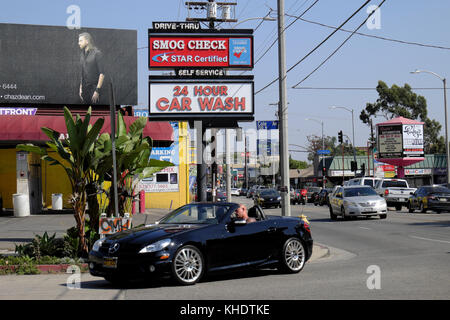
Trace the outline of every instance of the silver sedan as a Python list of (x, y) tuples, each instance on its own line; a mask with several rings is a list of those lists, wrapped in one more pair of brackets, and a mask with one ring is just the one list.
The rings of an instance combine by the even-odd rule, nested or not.
[(371, 216), (378, 215), (381, 219), (385, 219), (387, 216), (387, 204), (384, 198), (381, 198), (371, 186), (346, 186), (340, 187), (336, 191), (330, 198), (330, 216), (332, 220), (336, 220), (338, 215), (345, 219), (350, 217), (365, 216)]

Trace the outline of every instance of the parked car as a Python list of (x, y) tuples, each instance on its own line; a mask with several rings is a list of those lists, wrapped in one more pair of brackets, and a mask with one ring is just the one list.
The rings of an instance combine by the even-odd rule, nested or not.
[(323, 188), (319, 193), (315, 200), (314, 199), (314, 203), (317, 207), (317, 205), (323, 206), (324, 205), (328, 205), (328, 194), (334, 189), (330, 188)]
[(429, 210), (431, 210), (440, 213), (444, 211), (450, 212), (450, 189), (440, 186), (424, 186), (420, 187), (413, 193), (409, 199), (408, 208), (410, 213), (413, 213), (416, 209), (425, 214)]
[(372, 187), (375, 188), (376, 183), (381, 180), (380, 178), (368, 177), (362, 177), (358, 178), (354, 178), (349, 180), (347, 184), (347, 185), (351, 186), (352, 185), (367, 185)]
[(300, 203), (300, 193), (298, 189), (291, 189), (290, 194), (290, 200), (291, 204), (295, 205)]
[(240, 189), (236, 188), (231, 188), (231, 195), (238, 196), (240, 195)]
[(311, 202), (310, 203), (314, 202), (315, 195), (319, 193), (321, 189), (320, 187), (307, 187), (307, 202)]
[(264, 208), (276, 207), (280, 207), (281, 209), (281, 196), (279, 192), (277, 190), (273, 189), (262, 189), (256, 193), (254, 200), (255, 205), (258, 205)]
[(255, 196), (256, 189), (255, 187), (251, 187), (247, 192), (247, 193), (246, 197), (249, 198), (253, 198), (254, 194)]
[(330, 212), (330, 218), (335, 221), (339, 215), (345, 220), (351, 217), (366, 216), (371, 216), (378, 215), (381, 219), (385, 219), (387, 216), (387, 204), (385, 199), (380, 197), (372, 187), (368, 186), (346, 186), (342, 187), (339, 187), (336, 191), (330, 198), (330, 204), (329, 208)]
[[(226, 191), (220, 189), (216, 189), (216, 202), (226, 202), (227, 200), (227, 196)], [(213, 201), (212, 190), (208, 191), (207, 192), (207, 201)]]
[(407, 206), (411, 192), (415, 192), (417, 188), (410, 188), (407, 181), (403, 179), (382, 179), (378, 181), (375, 187), (376, 192), (381, 196), (384, 197), (389, 207), (395, 207), (397, 211), (401, 210), (403, 206)]
[(304, 205), (305, 205), (308, 201), (307, 189), (305, 188), (301, 189), (300, 188), (299, 194), (300, 192), (300, 203)]
[(251, 223), (235, 218), (235, 211), (240, 205), (236, 203), (193, 203), (181, 207), (169, 213), (155, 224), (131, 229), (114, 234), (95, 242), (89, 254), (89, 271), (92, 276), (104, 277), (107, 281), (119, 283), (130, 278), (143, 279), (170, 274), (174, 280), (183, 285), (192, 285), (198, 282), (205, 274), (239, 268), (275, 266), (288, 273), (299, 273), (311, 256), (313, 243), (310, 227), (306, 220), (298, 217), (266, 216), (261, 207), (252, 207), (247, 211), (258, 221)]
[(248, 191), (248, 189), (246, 188), (240, 188), (239, 196), (246, 196)]

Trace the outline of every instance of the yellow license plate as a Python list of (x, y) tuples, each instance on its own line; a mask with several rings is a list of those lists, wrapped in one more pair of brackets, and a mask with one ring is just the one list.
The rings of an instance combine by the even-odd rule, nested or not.
[(103, 266), (106, 268), (117, 268), (117, 258), (113, 258), (115, 257), (111, 258), (104, 258), (103, 262)]

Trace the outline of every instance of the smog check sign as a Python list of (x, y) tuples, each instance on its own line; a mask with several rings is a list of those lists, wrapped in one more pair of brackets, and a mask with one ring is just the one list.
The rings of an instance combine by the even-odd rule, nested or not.
[(253, 99), (254, 91), (253, 82), (228, 82), (224, 81), (216, 82), (201, 81), (195, 82), (151, 82), (149, 84), (149, 117), (157, 116), (169, 119), (208, 117), (238, 117), (253, 116), (254, 112), (254, 103)]
[(253, 68), (253, 35), (217, 35), (212, 34), (208, 35), (169, 35), (153, 34), (149, 32), (149, 69), (197, 68), (216, 67), (227, 68), (246, 69)]

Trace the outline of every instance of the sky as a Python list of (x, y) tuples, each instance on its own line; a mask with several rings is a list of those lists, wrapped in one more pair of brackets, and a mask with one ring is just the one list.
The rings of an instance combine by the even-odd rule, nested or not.
[[(446, 78), (450, 73), (448, 61), (450, 53), (450, 40), (447, 33), (450, 28), (450, 0), (411, 1), (386, 0), (372, 24), (362, 26), (358, 32), (370, 35), (415, 43), (445, 47), (441, 49), (395, 42), (366, 37), (355, 34), (320, 68), (297, 87), (322, 88), (373, 88), (373, 90), (296, 89), (292, 88), (318, 66), (348, 37), (349, 33), (339, 31), (287, 74), (288, 126), (288, 144), (297, 144), (288, 148), (302, 150), (298, 145), (307, 147), (307, 135), (321, 135), (321, 121), (326, 136), (337, 136), (339, 129), (352, 138), (351, 112), (343, 109), (330, 109), (331, 106), (341, 106), (354, 110), (355, 141), (356, 146), (365, 146), (370, 133), (370, 128), (359, 120), (359, 115), (368, 102), (375, 102), (378, 97), (375, 88), (379, 80), (386, 82), (388, 86), (409, 84), (413, 88), (436, 88), (431, 90), (415, 89), (416, 93), (425, 97), (428, 104), (428, 117), (440, 121), (444, 135), (444, 107), (442, 81), (428, 73), (409, 74), (416, 69), (430, 70)], [(89, 0), (84, 1), (46, 0), (31, 1), (17, 0), (1, 4), (0, 23), (9, 23), (65, 26), (70, 14), (66, 10), (73, 4), (80, 8), (81, 27), (125, 29), (137, 30), (138, 58), (138, 105), (143, 108), (148, 107), (148, 62), (147, 35), (153, 21), (183, 21), (190, 14), (184, 4), (186, 0), (129, 0), (125, 1)], [(235, 16), (240, 23), (239, 28), (256, 29), (254, 34), (256, 61), (277, 37), (277, 22), (251, 19), (266, 16), (272, 8), (272, 16), (276, 18), (277, 0), (236, 0)], [(285, 31), (286, 51), (286, 66), (288, 70), (329, 35), (334, 30), (318, 25), (298, 20)], [(366, 1), (360, 0), (320, 0), (302, 17), (308, 20), (337, 27), (353, 14)], [(276, 43), (255, 65), (254, 69), (244, 74), (254, 74), (255, 92), (259, 90), (278, 77), (278, 48)], [(270, 105), (278, 102), (278, 81), (255, 95), (255, 120), (275, 120), (276, 107)], [(298, 16), (316, 0), (285, 0), (285, 13)], [(379, 4), (382, 0), (372, 0), (342, 28), (353, 31), (366, 19), (368, 6)], [(292, 158), (305, 161), (308, 154), (301, 152), (291, 152)], [(255, 129), (255, 123), (239, 123), (245, 129)], [(216, 26), (220, 28), (230, 28), (234, 24), (227, 23)], [(295, 18), (285, 17), (285, 26), (289, 25)], [(384, 122), (383, 118), (376, 118), (374, 124)], [(255, 150), (255, 143), (251, 142), (249, 148)]]

